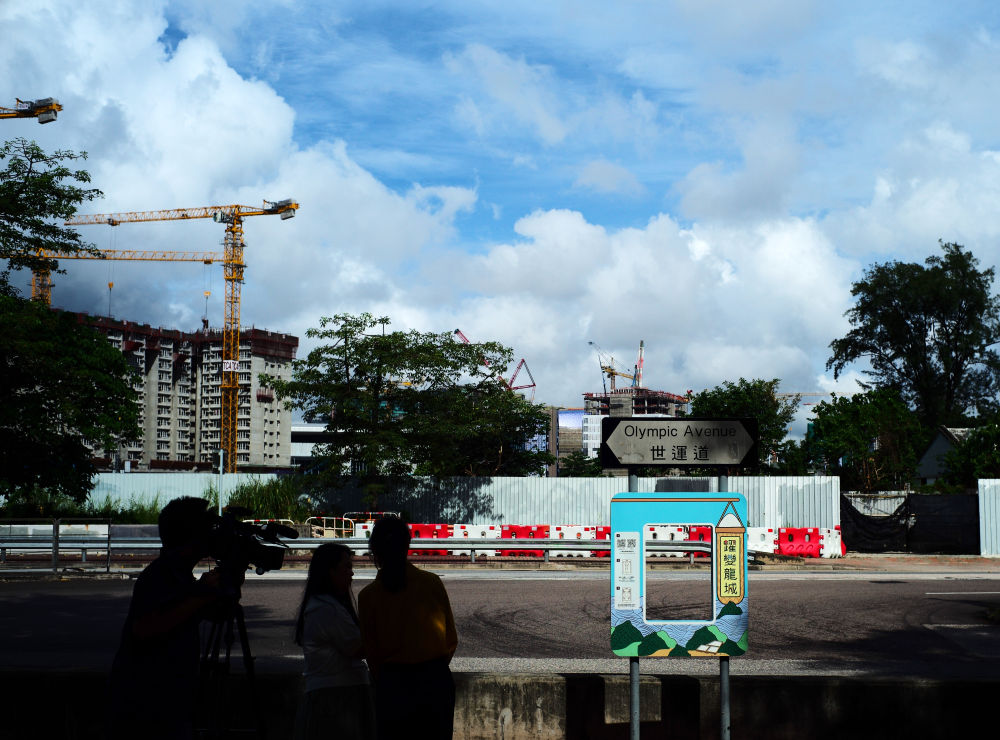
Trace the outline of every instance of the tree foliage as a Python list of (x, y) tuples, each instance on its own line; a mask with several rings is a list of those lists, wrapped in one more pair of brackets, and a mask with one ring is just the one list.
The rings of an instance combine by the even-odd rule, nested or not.
[(91, 479), (95, 469), (88, 441), (96, 448), (114, 449), (120, 442), (139, 438), (137, 400), (132, 384), (133, 373), (123, 355), (101, 335), (76, 321), (73, 315), (53, 311), (37, 303), (10, 296), (0, 295), (0, 489), (27, 495), (40, 488), (81, 501), (89, 494)]
[(575, 450), (568, 455), (559, 459), (558, 464), (558, 473), (559, 477), (601, 477), (603, 474), (603, 468), (598, 458), (590, 458), (581, 450)]
[(305, 359), (294, 361), (291, 381), (262, 377), (291, 408), (302, 410), (307, 420), (325, 422), (332, 441), (322, 447), (322, 468), (327, 475), (341, 479), (352, 475), (367, 481), (415, 474), (445, 476), (525, 475), (539, 473), (552, 459), (549, 453), (532, 448), (531, 440), (547, 431), (548, 416), (543, 406), (529, 402), (509, 391), (499, 380), (511, 359), (511, 351), (496, 342), (468, 344), (455, 340), (451, 333), (386, 331), (391, 320), (366, 314), (343, 314), (321, 319), (320, 328), (308, 330), (307, 336), (321, 342)]
[(761, 379), (747, 380), (741, 377), (736, 384), (726, 380), (722, 385), (695, 394), (690, 400), (691, 416), (714, 418), (754, 418), (758, 421), (759, 444), (759, 462), (766, 465), (780, 449), (789, 425), (794, 417), (799, 400), (799, 396), (781, 397), (776, 395), (780, 379), (765, 380)]
[(86, 158), (86, 154), (60, 150), (48, 155), (35, 143), (19, 138), (0, 146), (0, 162), (7, 163), (0, 173), (0, 257), (7, 262), (0, 274), (0, 292), (10, 294), (10, 270), (24, 269), (56, 271), (57, 261), (38, 255), (39, 250), (66, 253), (85, 251), (95, 253), (94, 248), (81, 240), (78, 232), (57, 222), (73, 216), (81, 203), (101, 197), (101, 190), (83, 186), (91, 181), (86, 170), (73, 170), (68, 164)]
[(947, 470), (945, 477), (947, 482), (968, 489), (975, 489), (979, 479), (993, 479), (1000, 478), (1000, 424), (994, 422), (971, 430), (959, 445), (945, 454), (944, 463)]
[(878, 490), (903, 490), (914, 481), (919, 454), (925, 446), (927, 435), (916, 416), (895, 391), (888, 389), (879, 389), (847, 397), (834, 397), (832, 401), (819, 403), (814, 409), (814, 418), (806, 443), (813, 466), (829, 474), (841, 476), (842, 489), (868, 492)]
[(941, 244), (943, 255), (928, 257), (924, 264), (893, 262), (872, 266), (851, 290), (856, 302), (846, 315), (853, 327), (846, 336), (831, 343), (832, 355), (827, 363), (837, 377), (847, 366), (864, 358), (871, 367), (863, 371), (872, 381), (865, 387), (892, 388), (915, 410), (926, 427), (960, 423), (963, 415), (973, 410), (983, 414), (995, 408), (997, 391), (1000, 386), (1000, 357), (990, 346), (1000, 341), (1000, 298), (991, 294), (994, 269), (977, 270), (978, 260), (959, 244)]

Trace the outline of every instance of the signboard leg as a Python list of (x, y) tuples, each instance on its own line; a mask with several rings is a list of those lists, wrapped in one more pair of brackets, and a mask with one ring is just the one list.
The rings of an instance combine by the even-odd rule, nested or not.
[(639, 678), (639, 657), (630, 657), (630, 740), (640, 740), (640, 709)]
[[(730, 740), (730, 694), (729, 671), (729, 656), (722, 656), (720, 660), (720, 736), (721, 740)], [(728, 491), (728, 475), (719, 475), (718, 480), (718, 492)]]
[[(639, 657), (630, 657), (630, 740), (640, 740), (640, 704), (639, 681)], [(630, 470), (628, 477), (628, 492), (633, 493), (638, 491), (638, 476)], [(644, 545), (640, 541), (638, 550), (641, 554), (640, 567), (645, 569), (645, 552)]]
[(730, 702), (729, 679), (729, 656), (720, 657), (720, 734), (721, 740), (730, 740)]

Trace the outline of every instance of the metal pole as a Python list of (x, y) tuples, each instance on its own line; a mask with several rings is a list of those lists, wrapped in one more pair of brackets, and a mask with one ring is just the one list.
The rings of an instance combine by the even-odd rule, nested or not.
[(225, 451), (220, 446), (219, 453), (219, 479), (217, 496), (218, 508), (218, 516), (222, 517), (222, 488), (223, 482), (224, 460)]
[(729, 656), (724, 656), (720, 658), (720, 734), (721, 740), (730, 740), (730, 699), (729, 676)]
[[(720, 740), (730, 740), (730, 693), (729, 670), (729, 656), (723, 656), (719, 658), (720, 676)], [(726, 492), (729, 487), (727, 474), (718, 476), (718, 492)], [(713, 553), (718, 557), (719, 553)]]
[(59, 553), (59, 533), (60, 521), (58, 518), (54, 518), (52, 528), (52, 550), (51, 565), (54, 572), (58, 569)]
[(630, 740), (640, 740), (640, 702), (639, 657), (630, 657)]
[[(640, 706), (639, 657), (630, 657), (630, 740), (640, 740)], [(633, 493), (638, 491), (638, 476), (629, 468), (628, 483), (628, 492)], [(640, 567), (645, 568), (645, 549), (643, 539), (640, 535), (639, 547), (641, 555)]]

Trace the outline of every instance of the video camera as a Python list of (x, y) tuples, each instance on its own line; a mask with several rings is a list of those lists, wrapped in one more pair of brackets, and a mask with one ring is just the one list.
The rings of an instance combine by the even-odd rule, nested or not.
[(260, 575), (271, 570), (277, 570), (282, 567), (284, 554), (289, 547), (278, 540), (279, 536), (290, 539), (298, 538), (298, 533), (295, 529), (273, 522), (262, 525), (237, 520), (235, 513), (228, 511), (213, 521), (209, 542), (209, 552), (223, 570), (233, 573), (244, 573), (252, 564), (256, 569), (256, 573)]

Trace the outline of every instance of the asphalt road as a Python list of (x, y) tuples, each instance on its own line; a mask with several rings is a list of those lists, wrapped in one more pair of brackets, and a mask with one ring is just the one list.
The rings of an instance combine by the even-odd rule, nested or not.
[[(980, 678), (1000, 676), (1000, 625), (987, 615), (1000, 611), (1000, 573), (752, 572), (750, 579), (750, 643), (748, 655), (731, 661), (732, 674), (794, 675), (799, 674), (912, 676)], [(454, 665), (457, 670), (520, 672), (627, 672), (628, 661), (610, 654), (607, 571), (483, 571), (440, 571), (450, 595), (461, 641)], [(63, 581), (0, 581), (0, 664), (7, 668), (79, 668), (97, 671), (110, 665), (132, 588), (131, 580), (76, 579)], [(292, 642), (293, 623), (303, 584), (303, 573), (283, 571), (261, 577), (249, 576), (241, 598), (258, 671), (300, 671), (299, 649)], [(707, 609), (709, 586), (707, 570), (653, 572), (649, 589), (651, 609), (659, 609), (663, 618), (699, 618)], [(641, 660), (644, 673), (717, 673), (717, 661), (700, 659)], [(358, 568), (354, 587), (361, 588), (373, 575), (372, 569)]]

